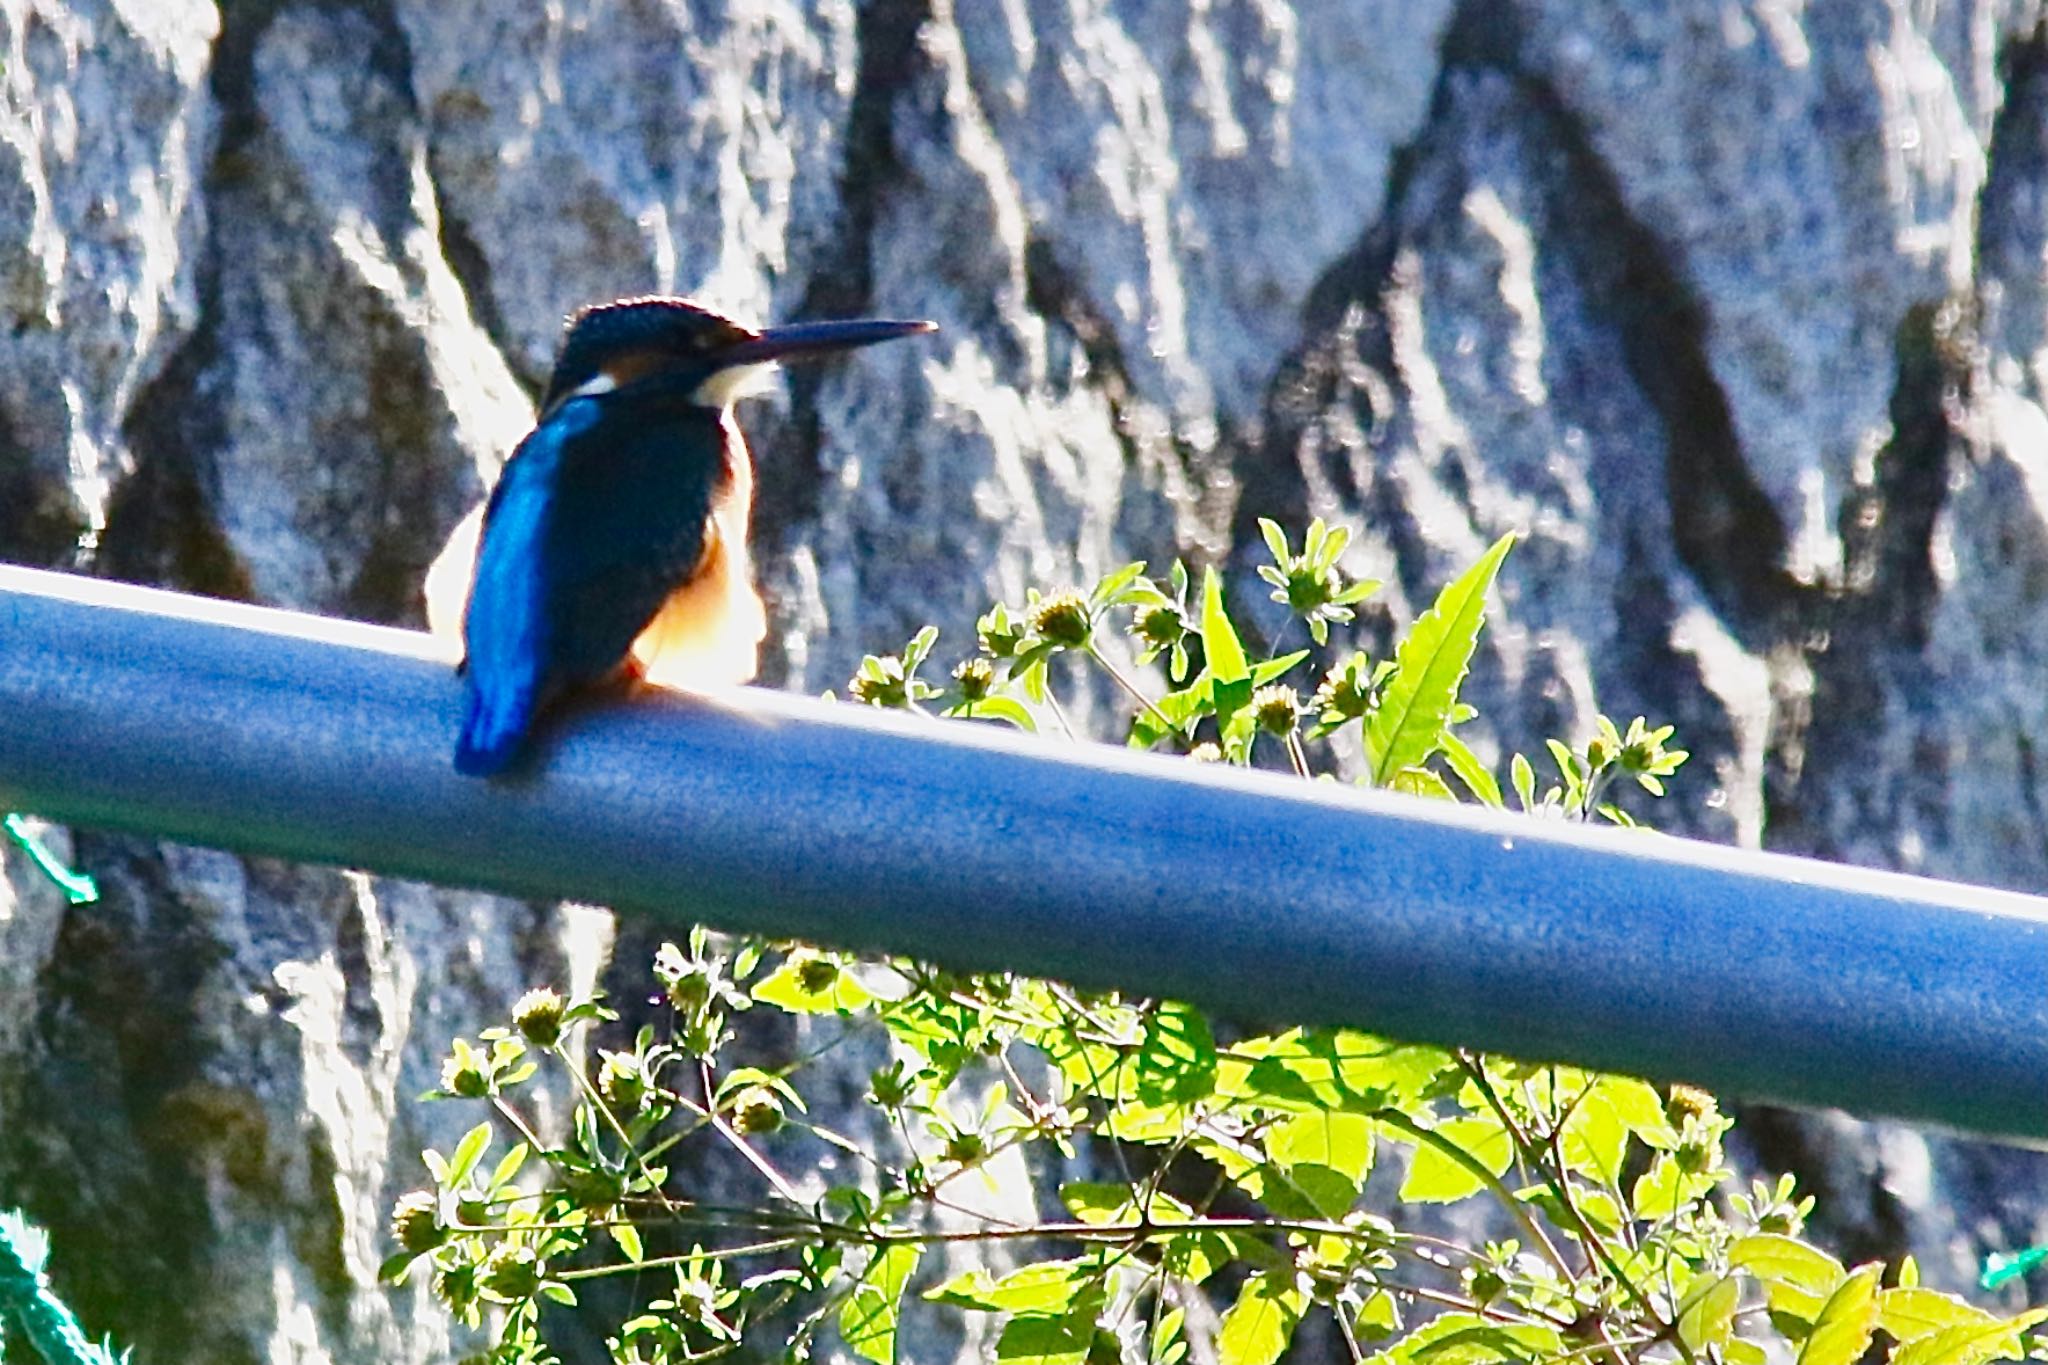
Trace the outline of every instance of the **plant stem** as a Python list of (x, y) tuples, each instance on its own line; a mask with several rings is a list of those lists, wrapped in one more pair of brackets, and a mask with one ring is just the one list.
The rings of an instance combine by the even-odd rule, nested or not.
[(660, 1187), (647, 1163), (615, 1115), (587, 1076), (583, 1067), (567, 1055), (563, 1041), (559, 1039), (549, 1050), (560, 1060), (575, 1079), (588, 1101), (601, 1115), (618, 1138), (653, 1194), (670, 1214), (679, 1216), (681, 1210)]
[(1178, 728), (1161, 712), (1153, 701), (1141, 690), (1113, 663), (1101, 652), (1091, 638), (1085, 647), (1086, 653), (1127, 693), (1149, 712), (1155, 721), (1168, 733), (1174, 733)]
[(1678, 1337), (1645, 1294), (1624, 1271), (1571, 1198), (1560, 1173), (1540, 1157), (1528, 1135), (1516, 1124), (1476, 1058), (1461, 1049), (1455, 1054), (1459, 1064), (1503, 1122), (1519, 1149), (1534, 1152), (1530, 1162), (1575, 1224), (1574, 1232), (1582, 1241), (1590, 1258), (1596, 1258), (1662, 1337), (1667, 1335), (1689, 1365), (1696, 1360), (1692, 1350)]
[(536, 1154), (544, 1153), (548, 1150), (527, 1125), (518, 1113), (504, 1099), (502, 1095), (492, 1095), (492, 1106), (507, 1120), (527, 1143), (531, 1151)]
[(804, 1245), (817, 1239), (807, 1236), (782, 1238), (735, 1247), (696, 1251), (632, 1262), (626, 1262), (554, 1272), (552, 1278), (568, 1281), (597, 1278), (609, 1275), (686, 1264), (693, 1261), (718, 1261), (771, 1253)]
[(1333, 1315), (1353, 1365), (1363, 1365), (1364, 1356), (1346, 1311), (1340, 1303), (1333, 1309)]
[(1069, 722), (1051, 687), (1049, 678), (1044, 693), (1046, 702), (1060, 728), (1069, 741), (1076, 741), (1078, 737)]
[(1584, 792), (1579, 818), (1581, 823), (1590, 823), (1597, 809), (1599, 798), (1611, 783), (1614, 776), (1619, 768), (1615, 766), (1610, 766), (1590, 777)]
[(779, 1172), (747, 1142), (717, 1111), (714, 1104), (715, 1089), (708, 1060), (700, 1060), (700, 1083), (703, 1090), (705, 1111), (713, 1128), (762, 1174), (776, 1194), (801, 1209), (806, 1204)]
[(1482, 1182), (1496, 1197), (1503, 1207), (1566, 1280), (1575, 1283), (1577, 1276), (1522, 1203), (1486, 1166), (1457, 1143), (1418, 1123), (1400, 1110), (1388, 1107), (1374, 1111), (1371, 1118), (1401, 1130), (1437, 1149)]

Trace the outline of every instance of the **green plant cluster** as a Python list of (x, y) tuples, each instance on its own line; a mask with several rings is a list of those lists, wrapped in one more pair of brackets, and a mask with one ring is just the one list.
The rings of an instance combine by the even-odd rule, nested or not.
[[(619, 1365), (672, 1365), (731, 1353), (804, 1362), (830, 1337), (874, 1365), (894, 1365), (905, 1298), (993, 1318), (996, 1359), (1011, 1365), (1171, 1364), (1212, 1354), (1223, 1365), (1272, 1365), (1306, 1322), (1322, 1323), (1354, 1360), (1419, 1365), (1542, 1362), (1849, 1365), (1873, 1352), (1897, 1365), (1969, 1365), (2047, 1351), (2035, 1331), (2048, 1309), (2004, 1317), (1920, 1285), (1913, 1264), (1846, 1266), (1800, 1237), (1810, 1205), (1787, 1179), (1742, 1189), (1722, 1156), (1729, 1121), (1705, 1092), (1320, 1028), (1237, 1037), (1186, 1006), (760, 941), (720, 942), (700, 930), (656, 957), (663, 1022), (585, 1065), (581, 1034), (609, 1011), (541, 989), (521, 1000), (510, 1024), (453, 1046), (437, 1093), (491, 1110), (450, 1153), (426, 1153), (431, 1184), (398, 1200), (387, 1277), (422, 1276), (459, 1320), (491, 1326), (493, 1365), (550, 1360), (544, 1305), (576, 1306), (579, 1283), (618, 1275), (647, 1290), (610, 1339)], [(1458, 698), (1507, 539), (1444, 590), (1384, 661), (1353, 653), (1330, 664), (1308, 698), (1286, 680), (1308, 653), (1253, 657), (1227, 612), (1220, 576), (1126, 566), (1093, 586), (992, 609), (945, 689), (919, 678), (937, 637), (924, 631), (899, 655), (866, 659), (850, 690), (866, 703), (1037, 727), (1067, 725), (1049, 665), (1064, 654), (1101, 669), (1135, 699), (1129, 743), (1243, 765), (1270, 744), (1305, 778), (1333, 735), (1356, 734), (1370, 785), (1503, 805), (1495, 777), (1455, 733), (1473, 714)], [(1686, 757), (1641, 718), (1550, 749), (1555, 782), (1517, 756), (1509, 783), (1525, 810), (1633, 823), (1614, 798), (1624, 779), (1654, 796)], [(1315, 524), (1299, 553), (1269, 524), (1272, 593), (1319, 644), (1373, 589), (1341, 573), (1346, 533)], [(870, 1074), (856, 1132), (819, 1123), (806, 1096), (831, 1083), (830, 1054), (879, 1032), (890, 1059)], [(749, 1170), (754, 1193), (732, 1205), (692, 1200), (667, 1178), (678, 1155), (707, 1143)], [(1102, 1179), (1063, 1182), (1026, 1221), (988, 1215), (990, 1191), (1085, 1155)], [(755, 1008), (806, 1018), (805, 1051), (763, 1064), (735, 1040), (734, 1015)], [(1506, 1235), (1477, 1245), (1421, 1231), (1400, 1210), (1489, 1200)], [(543, 1064), (564, 1072), (580, 1097), (566, 1138), (546, 1141), (530, 1122), (527, 1090)], [(1161, 662), (1172, 689), (1151, 697), (1115, 661), (1108, 640), (1121, 630), (1141, 663)], [(986, 1268), (938, 1279), (935, 1251), (960, 1242), (984, 1243)]]
[[(1069, 738), (1075, 737), (1053, 685), (1051, 663), (1064, 655), (1097, 669), (1133, 700), (1128, 745), (1250, 765), (1262, 739), (1280, 749), (1299, 776), (1311, 775), (1309, 745), (1354, 729), (1365, 758), (1361, 784), (1452, 800), (1460, 790), (1488, 806), (1503, 807), (1503, 791), (1494, 775), (1456, 731), (1477, 713), (1457, 697), (1483, 630), (1485, 601), (1514, 540), (1506, 535), (1446, 588), (1405, 634), (1391, 658), (1376, 660), (1357, 650), (1329, 663), (1308, 693), (1291, 680), (1312, 658), (1308, 648), (1252, 658), (1226, 605), (1223, 577), (1211, 566), (1196, 594), (1186, 565), (1176, 560), (1163, 582), (1134, 562), (1104, 576), (1088, 592), (1029, 593), (1021, 609), (998, 603), (977, 622), (977, 651), (952, 668), (950, 686), (937, 687), (919, 675), (939, 639), (935, 628), (922, 629), (899, 654), (867, 656), (847, 686), (851, 698), (874, 706), (1006, 723), (1036, 733), (1046, 718)], [(1546, 747), (1559, 775), (1546, 784), (1526, 757), (1513, 756), (1510, 783), (1524, 811), (1635, 823), (1611, 796), (1616, 780), (1630, 779), (1654, 796), (1689, 755), (1664, 747), (1674, 731), (1636, 718), (1624, 732), (1601, 716), (1594, 736), (1578, 749), (1552, 739)], [(1379, 582), (1347, 580), (1338, 564), (1351, 532), (1313, 521), (1297, 554), (1283, 528), (1264, 518), (1259, 524), (1272, 559), (1258, 573), (1318, 647), (1327, 644), (1329, 623), (1349, 622)], [(1162, 662), (1173, 689), (1149, 696), (1115, 660), (1112, 640), (1120, 635), (1139, 666)]]

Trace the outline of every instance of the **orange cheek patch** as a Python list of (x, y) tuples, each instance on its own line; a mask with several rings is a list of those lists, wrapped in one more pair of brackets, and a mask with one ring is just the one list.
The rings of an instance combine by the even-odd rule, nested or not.
[(661, 364), (661, 358), (657, 353), (648, 351), (626, 352), (610, 359), (601, 368), (602, 373), (611, 379), (616, 387), (623, 387), (653, 372)]

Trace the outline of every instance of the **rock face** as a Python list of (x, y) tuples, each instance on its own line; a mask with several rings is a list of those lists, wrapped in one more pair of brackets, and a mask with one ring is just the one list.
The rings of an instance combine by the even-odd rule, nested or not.
[[(938, 319), (942, 335), (791, 378), (747, 418), (762, 476), (757, 548), (772, 609), (769, 681), (816, 691), (930, 620), (957, 646), (989, 599), (1179, 552), (1250, 575), (1259, 516), (1357, 523), (1351, 570), (1384, 578), (1398, 620), (1504, 530), (1522, 530), (1473, 687), (1487, 757), (1588, 728), (1595, 711), (1672, 719), (1697, 757), (1664, 818), (1698, 835), (2037, 890), (2048, 886), (2048, 817), (2036, 764), (2048, 723), (2048, 27), (2023, 0), (1411, 0), (807, 0), (229, 0), (7, 0), (0, 33), (0, 557), (390, 622), (416, 623), (418, 575), (526, 425), (565, 311), (633, 291), (684, 291), (759, 319), (873, 312)], [(439, 1316), (371, 1286), (387, 1205), (451, 1117), (415, 1105), (441, 1045), (541, 979), (591, 980), (607, 933), (601, 918), (81, 832), (74, 847), (108, 896), (71, 912), (14, 856), (0, 888), (8, 1010), (0, 1031), (0, 1188), (53, 1228), (64, 1291), (149, 1360), (431, 1361), (450, 1350)], [(2048, 1239), (2048, 1204), (2010, 1192), (2040, 1161), (1856, 1124), (1759, 1122), (1756, 1156), (1812, 1171), (1860, 1251), (1917, 1249), (1931, 1281), (1960, 1286), (1982, 1249)]]

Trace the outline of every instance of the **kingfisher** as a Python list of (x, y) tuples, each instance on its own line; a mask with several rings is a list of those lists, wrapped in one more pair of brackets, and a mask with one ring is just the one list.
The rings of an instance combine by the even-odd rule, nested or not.
[(520, 755), (537, 714), (568, 693), (622, 679), (701, 691), (750, 681), (767, 624), (746, 551), (754, 481), (748, 449), (731, 413), (735, 400), (759, 389), (777, 364), (936, 330), (931, 322), (872, 319), (804, 323), (754, 330), (689, 299), (650, 296), (584, 308), (570, 319), (534, 428), (513, 451), (486, 503), (460, 524), (426, 577), (428, 620), (438, 635), (461, 635), (465, 705), (453, 765), (467, 776), (498, 775)]

